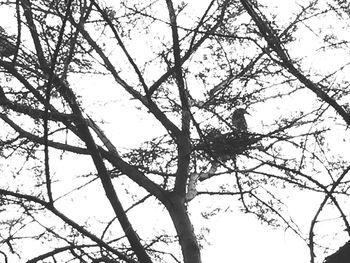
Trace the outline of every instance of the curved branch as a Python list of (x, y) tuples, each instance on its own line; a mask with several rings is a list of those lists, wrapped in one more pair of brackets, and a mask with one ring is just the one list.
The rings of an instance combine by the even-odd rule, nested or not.
[(29, 260), (25, 263), (35, 263), (37, 262), (53, 256), (60, 253), (73, 249), (77, 249), (88, 247), (94, 247), (99, 246), (98, 244), (96, 245), (72, 245), (56, 248), (51, 251), (47, 252)]
[(136, 99), (140, 101), (155, 117), (175, 139), (179, 136), (180, 132), (179, 128), (172, 122), (169, 119), (159, 108), (153, 101), (147, 99), (147, 97), (143, 96), (131, 86), (124, 81), (119, 75), (111, 62), (99, 46), (92, 38), (90, 35), (82, 26), (75, 22), (72, 17), (70, 20), (71, 24), (76, 27), (86, 40), (89, 44), (97, 53), (103, 61), (106, 67), (111, 73), (117, 83), (121, 85), (124, 89)]
[(143, 77), (141, 72), (135, 62), (132, 58), (125, 46), (115, 27), (113, 26), (112, 22), (108, 17), (108, 16), (105, 11), (101, 9), (101, 7), (97, 4), (95, 0), (92, 0), (92, 2), (96, 8), (100, 13), (105, 21), (106, 21), (113, 33), (119, 45), (122, 49), (127, 58), (134, 69), (144, 89), (147, 98), (149, 98), (149, 94), (148, 87)]
[[(22, 137), (29, 139), (30, 141), (44, 145), (44, 138), (40, 137), (29, 132), (23, 129), (9, 118), (7, 115), (0, 113), (0, 118), (4, 121), (12, 128)], [(48, 139), (48, 145), (54, 148), (71, 152), (79, 154), (89, 154), (89, 151), (85, 148), (83, 148), (66, 144), (52, 141)]]
[(34, 20), (33, 15), (33, 11), (32, 9), (30, 0), (22, 0), (21, 3), (22, 3), (22, 7), (24, 11), (24, 15), (26, 18), (34, 44), (39, 61), (40, 66), (43, 70), (47, 70), (48, 69), (48, 65), (41, 45), (37, 29)]
[[(218, 18), (216, 23), (210, 29), (206, 31), (200, 39), (194, 44), (192, 44), (191, 48), (187, 50), (185, 54), (182, 56), (181, 61), (181, 65), (185, 63), (198, 48), (202, 45), (204, 41), (210, 37), (217, 29), (221, 24), (223, 20), (224, 16), (227, 6), (230, 1), (229, 0), (225, 0), (220, 14)], [(159, 76), (158, 80), (153, 83), (149, 89), (150, 96), (160, 87), (162, 83), (163, 83), (175, 72), (176, 68), (175, 66), (171, 68), (160, 77)]]
[(345, 214), (342, 210), (336, 199), (333, 195), (333, 194), (335, 190), (342, 180), (350, 170), (350, 166), (347, 167), (339, 177), (336, 182), (334, 182), (330, 190), (326, 192), (327, 194), (322, 202), (319, 207), (312, 221), (311, 222), (309, 233), (309, 247), (310, 251), (311, 263), (314, 263), (314, 256), (315, 258), (314, 249), (314, 230), (313, 232), (315, 225), (316, 225), (318, 216), (319, 216), (328, 200), (328, 198), (332, 200), (339, 211), (346, 227), (346, 231), (350, 237), (350, 227), (349, 223)]
[(288, 54), (286, 50), (281, 43), (279, 37), (275, 33), (273, 29), (269, 26), (269, 22), (261, 15), (256, 11), (254, 7), (250, 2), (250, 0), (240, 0), (243, 6), (251, 17), (259, 29), (260, 32), (268, 44), (268, 47), (272, 49), (278, 56), (281, 60), (279, 64), (286, 69), (302, 83), (303, 83), (305, 87), (309, 89), (318, 97), (330, 105), (343, 119), (350, 126), (350, 114), (340, 105), (331, 97), (325, 92), (320, 84), (315, 83), (303, 74), (300, 70), (295, 67)]
[(81, 233), (85, 236), (89, 238), (97, 244), (102, 247), (119, 257), (120, 259), (125, 261), (129, 263), (138, 263), (129, 258), (122, 253), (117, 250), (113, 248), (93, 234), (91, 233), (83, 227), (66, 216), (58, 210), (51, 204), (34, 196), (18, 193), (3, 189), (0, 189), (0, 195), (10, 196), (21, 199), (38, 204), (42, 206), (55, 215), (67, 224)]

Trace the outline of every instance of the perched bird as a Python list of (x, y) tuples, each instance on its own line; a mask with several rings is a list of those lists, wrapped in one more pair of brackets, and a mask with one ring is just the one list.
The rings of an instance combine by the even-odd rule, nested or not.
[(247, 132), (247, 124), (244, 115), (249, 114), (246, 110), (242, 108), (237, 108), (233, 113), (231, 117), (232, 121), (231, 126), (232, 130), (228, 132), (223, 133), (218, 129), (213, 128), (207, 131), (204, 137), (204, 140), (199, 142), (195, 147), (195, 150), (202, 150), (210, 156), (215, 158), (219, 161), (223, 162), (234, 159), (238, 155), (253, 147), (251, 146), (259, 141), (256, 138), (252, 137), (250, 133)]
[(0, 57), (8, 57), (14, 55), (16, 52), (16, 45), (14, 44), (10, 41), (13, 37), (9, 36), (4, 29), (0, 26)]
[(232, 124), (233, 128), (237, 130), (238, 131), (242, 132), (246, 132), (247, 130), (247, 123), (244, 116), (245, 114), (249, 114), (246, 110), (242, 108), (239, 108), (235, 110), (232, 115)]

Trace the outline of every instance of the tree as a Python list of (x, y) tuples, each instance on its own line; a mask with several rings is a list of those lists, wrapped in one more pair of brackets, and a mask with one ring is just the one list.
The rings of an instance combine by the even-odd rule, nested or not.
[[(170, 262), (200, 263), (205, 231), (192, 223), (190, 214), (195, 205), (206, 219), (221, 212), (227, 202), (237, 202), (244, 213), (251, 213), (270, 226), (283, 226), (304, 240), (310, 251), (311, 262), (324, 258), (334, 237), (340, 235), (340, 243), (347, 239), (343, 233), (350, 234), (347, 212), (349, 161), (346, 153), (336, 146), (348, 144), (347, 127), (350, 123), (348, 108), (348, 67), (347, 40), (349, 7), (344, 1), (306, 1), (286, 14), (266, 1), (265, 5), (251, 0), (183, 1), (121, 1), (112, 7), (95, 0), (39, 1), (19, 0), (14, 3), (3, 0), (1, 6), (14, 15), (16, 27), (6, 28), (0, 39), (1, 49), (0, 117), (2, 121), (1, 141), (2, 177), (0, 192), (2, 210), (1, 253), (7, 261), (11, 254), (28, 262)], [(307, 232), (288, 213), (288, 195), (298, 194), (302, 190), (315, 200), (315, 212)], [(249, 109), (248, 131), (238, 131), (231, 123), (232, 113), (238, 108)], [(136, 140), (145, 131), (145, 143), (127, 148), (120, 147), (123, 140)], [(42, 250), (25, 251), (27, 241), (40, 243)], [(331, 221), (332, 232), (315, 227)], [(201, 204), (199, 200), (213, 200), (212, 208)], [(138, 116), (147, 119), (142, 127), (137, 126)], [(156, 225), (147, 225), (146, 219), (158, 220)], [(103, 108), (95, 101), (101, 99)]]

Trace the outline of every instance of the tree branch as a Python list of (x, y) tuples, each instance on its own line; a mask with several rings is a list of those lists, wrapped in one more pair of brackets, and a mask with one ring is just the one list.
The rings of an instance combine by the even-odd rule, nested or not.
[(243, 6), (251, 17), (259, 29), (259, 30), (270, 48), (275, 51), (278, 57), (282, 60), (278, 63), (286, 69), (318, 97), (330, 105), (343, 119), (350, 126), (350, 114), (346, 112), (346, 110), (324, 91), (322, 86), (319, 83), (318, 85), (305, 76), (302, 72), (295, 67), (288, 54), (286, 50), (281, 43), (279, 38), (274, 31), (269, 25), (269, 22), (255, 11), (253, 4), (251, 4), (250, 0), (240, 0)]
[(97, 244), (102, 247), (119, 257), (120, 259), (125, 261), (129, 263), (138, 263), (133, 260), (124, 255), (124, 254), (113, 248), (93, 234), (88, 231), (83, 227), (69, 218), (59, 211), (51, 204), (33, 196), (10, 191), (4, 189), (0, 189), (0, 195), (10, 196), (21, 199), (38, 204), (44, 207), (55, 215), (67, 224), (81, 233), (85, 236), (89, 238)]

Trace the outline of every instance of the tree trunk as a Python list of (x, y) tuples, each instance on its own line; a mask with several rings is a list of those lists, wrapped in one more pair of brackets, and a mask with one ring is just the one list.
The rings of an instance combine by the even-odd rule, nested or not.
[(184, 200), (185, 199), (177, 196), (174, 196), (171, 201), (167, 206), (170, 215), (174, 224), (179, 240), (182, 251), (184, 263), (201, 263), (201, 258), (199, 245), (196, 237), (194, 233), (194, 230), (189, 217), (187, 211)]

